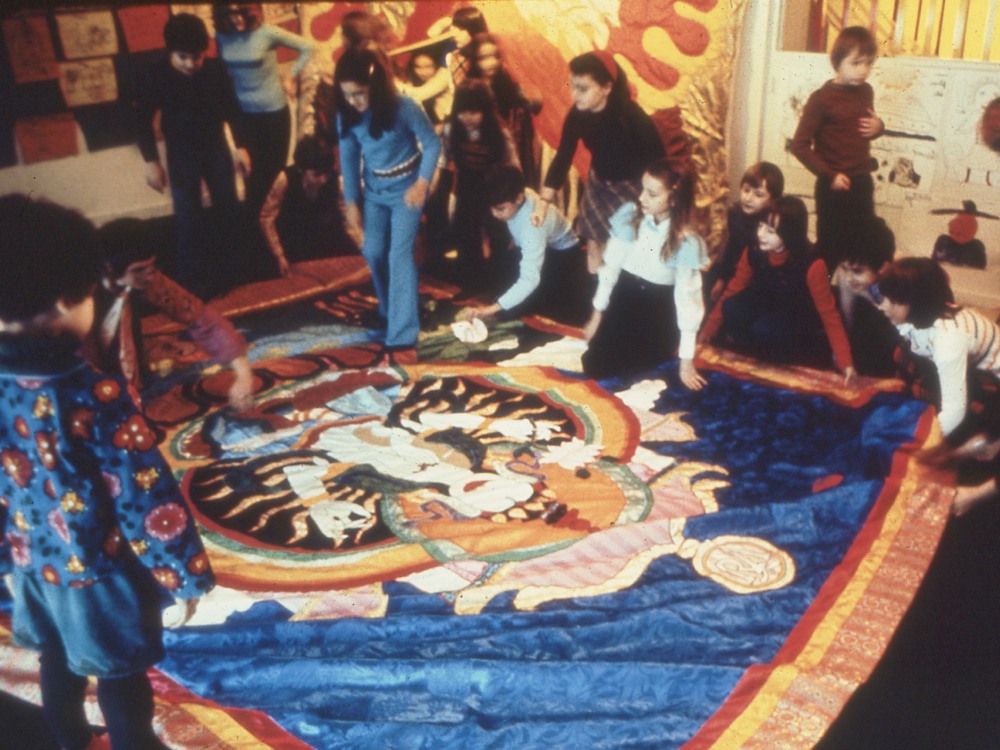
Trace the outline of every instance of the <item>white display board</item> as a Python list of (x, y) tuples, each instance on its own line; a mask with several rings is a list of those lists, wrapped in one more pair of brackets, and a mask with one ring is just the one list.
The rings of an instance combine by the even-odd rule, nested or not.
[[(877, 159), (876, 184), (876, 210), (896, 233), (898, 255), (931, 255), (938, 236), (947, 234), (949, 222), (968, 200), (973, 202), (978, 212), (1000, 217), (1000, 155), (981, 145), (977, 128), (985, 105), (1000, 95), (1000, 65), (919, 58), (879, 58), (870, 79), (875, 95), (875, 110), (885, 123), (887, 133), (872, 143), (872, 156)], [(766, 80), (760, 158), (777, 163), (786, 174), (786, 192), (802, 196), (812, 209), (814, 178), (787, 150), (808, 95), (834, 75), (826, 54), (774, 52)], [(985, 244), (987, 265), (984, 270), (946, 263), (959, 302), (988, 309), (1000, 305), (1000, 220), (979, 216), (977, 238)]]

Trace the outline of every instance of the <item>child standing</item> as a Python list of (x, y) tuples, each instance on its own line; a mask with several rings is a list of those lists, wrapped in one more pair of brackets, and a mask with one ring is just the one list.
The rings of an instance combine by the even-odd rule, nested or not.
[(571, 88), (574, 105), (566, 115), (557, 152), (546, 174), (539, 204), (532, 220), (537, 226), (542, 223), (547, 209), (566, 180), (571, 163), (580, 140), (590, 152), (592, 161), (577, 221), (577, 232), (587, 243), (589, 271), (596, 273), (610, 230), (610, 218), (620, 206), (635, 200), (641, 191), (640, 179), (647, 164), (664, 156), (664, 147), (655, 125), (649, 115), (632, 99), (625, 73), (609, 53), (602, 51), (583, 53), (569, 62)]
[[(397, 94), (391, 78), (376, 51), (348, 49), (336, 64), (334, 83), (345, 205), (345, 218), (348, 230), (362, 236), (362, 252), (369, 266), (379, 303), (379, 313), (387, 322), (385, 345), (387, 359), (392, 360), (396, 352), (414, 348), (419, 330), (418, 305), (418, 281), (414, 255), (414, 246), (422, 211), (440, 154), (440, 140), (422, 107), (411, 99)], [(364, 187), (363, 234), (361, 206), (362, 170)]]
[[(249, 216), (256, 218), (267, 193), (278, 173), (286, 166), (292, 121), (288, 100), (296, 95), (294, 81), (308, 62), (315, 48), (313, 43), (278, 26), (262, 25), (252, 6), (240, 2), (213, 6), (213, 17), (219, 54), (232, 77), (241, 110), (251, 167), (246, 186), (246, 204)], [(292, 80), (282, 81), (276, 50), (281, 47), (297, 50), (298, 56), (292, 70)]]
[(475, 35), (469, 45), (471, 64), (468, 77), (486, 81), (494, 97), (499, 116), (510, 132), (516, 146), (519, 160), (527, 185), (536, 188), (538, 184), (536, 139), (534, 125), (532, 117), (540, 112), (542, 105), (540, 101), (528, 100), (521, 88), (504, 64), (498, 39), (488, 32)]
[[(434, 47), (420, 49), (412, 53), (406, 66), (406, 85), (400, 86), (401, 92), (421, 103), (435, 128), (439, 130), (451, 111), (453, 93), (450, 74), (447, 68), (440, 60), (443, 56), (442, 52), (434, 53)], [(442, 79), (444, 84), (439, 92), (435, 86), (433, 95), (421, 88), (430, 82)]]
[(593, 313), (583, 332), (589, 346), (582, 359), (584, 373), (596, 380), (655, 367), (676, 354), (680, 357), (680, 378), (687, 387), (699, 391), (706, 383), (694, 367), (695, 339), (703, 317), (702, 272), (708, 261), (704, 240), (690, 226), (690, 216), (694, 203), (694, 173), (688, 170), (680, 171), (667, 159), (658, 159), (647, 166), (641, 178), (642, 189), (637, 202), (629, 202), (620, 207), (611, 218), (611, 233), (598, 278), (598, 286), (593, 301)]
[[(455, 204), (451, 227), (452, 241), (458, 252), (458, 282), (466, 292), (476, 292), (499, 273), (499, 256), (505, 253), (509, 235), (501, 223), (491, 217), (484, 193), (485, 175), (493, 167), (503, 164), (519, 166), (515, 146), (508, 130), (500, 121), (490, 89), (484, 81), (469, 79), (458, 86), (455, 92), (451, 120), (445, 126), (443, 133), (445, 149), (442, 161), (455, 170)], [(488, 259), (491, 270), (487, 272), (487, 260), (483, 245), (484, 228), (489, 242)]]
[(758, 224), (764, 219), (776, 200), (783, 195), (784, 178), (780, 168), (769, 162), (758, 162), (747, 169), (741, 180), (739, 201), (729, 209), (726, 235), (715, 260), (706, 274), (706, 285), (709, 290), (709, 299), (713, 302), (717, 300), (734, 273), (738, 262), (744, 250), (756, 242)]
[(584, 256), (578, 239), (572, 231), (568, 221), (558, 209), (549, 210), (541, 227), (532, 225), (530, 218), (538, 203), (538, 195), (526, 185), (525, 175), (515, 165), (498, 166), (487, 174), (484, 195), (495, 220), (505, 222), (520, 253), (517, 280), (492, 304), (466, 307), (459, 315), (459, 319), (487, 318), (499, 315), (509, 317), (538, 312), (558, 321), (571, 325), (579, 325), (585, 322), (590, 303), (583, 293), (588, 287)]
[(874, 214), (874, 183), (871, 174), (874, 168), (869, 142), (882, 133), (885, 124), (875, 115), (872, 88), (866, 81), (876, 58), (877, 46), (872, 34), (863, 27), (853, 26), (842, 29), (829, 55), (836, 75), (808, 98), (791, 144), (791, 152), (817, 177), (815, 189), (818, 249), (832, 270), (838, 264), (844, 243), (841, 231), (852, 222), (866, 219)]
[(894, 263), (880, 275), (878, 285), (883, 298), (879, 307), (908, 343), (913, 354), (931, 360), (936, 371), (940, 390), (938, 420), (959, 470), (959, 486), (952, 511), (960, 515), (977, 503), (997, 494), (1000, 474), (1000, 326), (976, 311), (954, 305), (947, 273), (931, 258), (904, 258)]
[(735, 274), (709, 315), (698, 339), (707, 344), (721, 332), (725, 346), (767, 362), (827, 368), (833, 359), (848, 385), (854, 381), (856, 373), (849, 343), (829, 282), (825, 263), (813, 252), (808, 239), (808, 212), (801, 199), (786, 196), (777, 201), (766, 220), (759, 225), (757, 242), (742, 254)]
[[(228, 122), (238, 147), (237, 156), (241, 171), (246, 175), (250, 165), (242, 130), (239, 106), (228, 73), (219, 59), (205, 59), (209, 38), (203, 20), (191, 14), (179, 13), (170, 17), (163, 29), (168, 58), (155, 63), (140, 87), (136, 107), (139, 148), (146, 163), (146, 182), (160, 193), (166, 189), (168, 173), (176, 226), (175, 277), (182, 286), (205, 298), (214, 290), (212, 282), (217, 280), (218, 269), (209, 267), (204, 255), (212, 245), (208, 242), (199, 242), (199, 223), (202, 213), (202, 178), (208, 186), (213, 208), (220, 220), (219, 237), (227, 237), (235, 227), (237, 200), (232, 159), (223, 126)], [(167, 154), (167, 173), (160, 162), (153, 125), (154, 117), (159, 110)]]
[(441, 48), (443, 64), (425, 80), (400, 83), (399, 88), (401, 93), (419, 102), (426, 102), (445, 92), (449, 99), (455, 88), (467, 77), (471, 64), (470, 41), (474, 35), (489, 31), (485, 17), (478, 8), (471, 6), (457, 8), (450, 20), (450, 24), (447, 28), (451, 35), (451, 39), (446, 41)]
[(465, 6), (457, 9), (452, 15), (451, 26), (456, 51), (449, 56), (448, 66), (452, 77), (453, 82), (456, 86), (465, 79), (472, 64), (470, 42), (475, 35), (489, 32), (488, 24), (485, 17), (479, 9), (473, 6)]
[(100, 260), (93, 226), (76, 212), (18, 195), (0, 198), (0, 262), (5, 270), (0, 279), (0, 452), (4, 470), (0, 477), (0, 525), (5, 535), (0, 545), (0, 568), (13, 574), (13, 636), (20, 645), (39, 650), (43, 711), (60, 747), (81, 750), (95, 741), (82, 708), (89, 674), (98, 677), (97, 695), (114, 748), (165, 748), (152, 731), (153, 693), (145, 671), (163, 657), (159, 586), (185, 601), (188, 619), (198, 598), (212, 587), (212, 574), (186, 504), (121, 376), (98, 374), (76, 352), (93, 322), (93, 290), (99, 276)]

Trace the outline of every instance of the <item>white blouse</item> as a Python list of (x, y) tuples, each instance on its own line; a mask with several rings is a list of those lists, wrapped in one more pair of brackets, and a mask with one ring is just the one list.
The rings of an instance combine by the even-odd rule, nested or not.
[(704, 240), (693, 231), (683, 234), (675, 252), (664, 261), (660, 255), (671, 225), (669, 219), (658, 223), (650, 216), (643, 216), (636, 230), (632, 224), (639, 206), (631, 202), (620, 207), (611, 218), (611, 234), (604, 253), (604, 265), (598, 270), (598, 285), (593, 301), (594, 310), (603, 312), (607, 307), (613, 290), (622, 269), (653, 284), (673, 286), (678, 326), (680, 333), (679, 355), (680, 359), (693, 359), (697, 334), (704, 315), (704, 304), (702, 292), (702, 272), (709, 260)]

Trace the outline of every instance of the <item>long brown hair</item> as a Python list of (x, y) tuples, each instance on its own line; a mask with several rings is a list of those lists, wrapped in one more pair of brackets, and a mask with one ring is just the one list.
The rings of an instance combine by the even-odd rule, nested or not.
[[(695, 176), (692, 170), (685, 168), (668, 158), (661, 158), (652, 162), (645, 168), (644, 173), (661, 182), (669, 192), (669, 215), (670, 225), (667, 237), (660, 254), (662, 260), (667, 260), (676, 252), (683, 236), (689, 232), (695, 194)], [(637, 227), (642, 218), (641, 212), (636, 212), (635, 224)]]
[(345, 98), (340, 83), (349, 82), (369, 87), (369, 106), (373, 112), (368, 132), (374, 138), (379, 139), (383, 132), (393, 127), (397, 111), (398, 96), (392, 76), (385, 67), (379, 54), (373, 50), (348, 48), (338, 61), (334, 70), (334, 100), (336, 109), (341, 118), (341, 136), (346, 135), (350, 127), (361, 121), (364, 115), (350, 105)]

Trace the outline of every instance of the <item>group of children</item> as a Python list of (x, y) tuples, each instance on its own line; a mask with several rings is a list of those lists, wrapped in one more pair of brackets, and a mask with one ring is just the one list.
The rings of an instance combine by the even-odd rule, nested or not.
[[(444, 142), (458, 173), (460, 223), (470, 249), (490, 220), (505, 229), (519, 251), (511, 281), (493, 301), (476, 297), (457, 314), (467, 319), (539, 312), (581, 327), (587, 344), (583, 372), (600, 379), (645, 371), (677, 356), (681, 383), (696, 391), (709, 385), (694, 363), (698, 343), (712, 342), (770, 362), (839, 369), (848, 385), (859, 375), (893, 376), (904, 350), (931, 363), (940, 405), (940, 423), (963, 482), (956, 496), (957, 513), (996, 493), (1000, 440), (1000, 327), (978, 312), (955, 305), (944, 270), (931, 258), (894, 259), (893, 237), (871, 206), (869, 141), (883, 130), (865, 80), (876, 51), (866, 30), (845, 29), (830, 55), (837, 75), (809, 100), (792, 149), (817, 176), (818, 251), (808, 239), (808, 211), (801, 199), (783, 195), (783, 175), (765, 161), (746, 170), (730, 217), (728, 237), (710, 268), (708, 248), (694, 226), (695, 175), (688, 162), (665, 157), (661, 134), (630, 95), (624, 70), (604, 52), (584, 53), (569, 63), (573, 101), (554, 160), (538, 193), (521, 168), (523, 155), (498, 113), (495, 92), (479, 78), (458, 82)], [(0, 518), (8, 527), (0, 550), (13, 561), (14, 628), (17, 641), (41, 650), (43, 703), (50, 725), (64, 748), (99, 747), (80, 708), (87, 674), (98, 676), (98, 695), (114, 747), (163, 747), (149, 729), (153, 698), (144, 671), (162, 655), (159, 616), (162, 590), (193, 603), (213, 581), (189, 512), (122, 375), (97, 371), (79, 355), (81, 339), (106, 345), (126, 338), (129, 296), (140, 292), (175, 308), (217, 360), (233, 366), (232, 405), (245, 407), (253, 390), (243, 342), (228, 324), (156, 272), (152, 256), (128, 254), (126, 246), (142, 244), (129, 224), (105, 227), (102, 237), (77, 213), (23, 196), (0, 197), (0, 396), (4, 403), (0, 425)], [(412, 356), (419, 329), (414, 248), (425, 203), (433, 190), (443, 142), (423, 105), (398, 91), (383, 52), (364, 40), (344, 51), (334, 70), (332, 128), (338, 142), (346, 227), (359, 241), (378, 296), (388, 364)], [(237, 102), (212, 94), (224, 71), (204, 60), (204, 25), (178, 13), (166, 28), (169, 67), (155, 71), (160, 89), (141, 111), (161, 110), (181, 244), (186, 243), (192, 187), (205, 177), (223, 205), (235, 200), (221, 184), (233, 176), (220, 162), (222, 123), (233, 115), (237, 143), (253, 144), (252, 129), (282, 134), (285, 116), (274, 91), (251, 106), (252, 119), (235, 116)], [(291, 199), (304, 217), (318, 200), (336, 204), (331, 150), (310, 139), (297, 147), (294, 167), (275, 172), (271, 198), (261, 198), (265, 235), (283, 274), (288, 271), (287, 241), (279, 234), (280, 207)], [(243, 12), (226, 13), (222, 60), (237, 67), (290, 39), (266, 34), (251, 44)], [(580, 140), (591, 152), (592, 166), (575, 228), (553, 203)], [(151, 185), (166, 187), (150, 131), (142, 140)], [(477, 41), (474, 63), (485, 67), (498, 52), (493, 38)], [(100, 283), (105, 298), (96, 328), (94, 293)], [(91, 359), (115, 370), (118, 350)], [(101, 267), (99, 245), (103, 243), (118, 259)], [(247, 73), (246, 91), (269, 85)], [(828, 280), (835, 269), (840, 275), (836, 292)]]
[[(894, 259), (894, 234), (875, 213), (870, 142), (885, 129), (874, 111), (872, 89), (866, 81), (878, 49), (867, 29), (849, 26), (837, 38), (829, 55), (836, 75), (808, 99), (790, 150), (816, 175), (817, 243), (809, 242), (807, 205), (799, 198), (783, 195), (784, 179), (779, 167), (764, 161), (749, 168), (741, 179), (739, 200), (730, 211), (727, 237), (711, 266), (705, 244), (693, 225), (695, 175), (683, 160), (662, 158), (662, 143), (621, 86), (625, 73), (600, 52), (583, 55), (570, 62), (574, 107), (567, 116), (559, 148), (540, 194), (507, 181), (506, 191), (484, 191), (494, 217), (506, 221), (522, 253), (517, 281), (492, 304), (467, 306), (459, 315), (467, 319), (525, 310), (525, 299), (538, 306), (562, 282), (559, 313), (572, 323), (586, 310), (566, 287), (589, 293), (595, 286), (560, 258), (577, 255), (574, 235), (587, 242), (587, 268), (597, 279), (583, 333), (588, 345), (581, 364), (585, 373), (597, 379), (641, 372), (677, 355), (683, 384), (698, 391), (707, 383), (694, 366), (696, 343), (713, 343), (767, 362), (839, 369), (847, 386), (859, 377), (908, 376), (917, 392), (938, 404), (947, 460), (960, 470), (954, 510), (959, 514), (979, 500), (996, 494), (1000, 459), (1000, 326), (979, 312), (955, 305), (946, 272), (931, 258)], [(574, 233), (551, 202), (580, 139), (591, 151), (593, 163)], [(501, 182), (502, 168), (486, 174), (487, 187)], [(554, 282), (544, 277), (557, 268), (561, 278)]]

